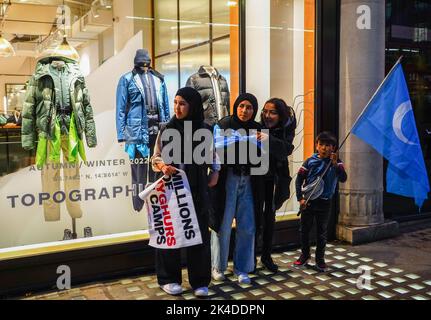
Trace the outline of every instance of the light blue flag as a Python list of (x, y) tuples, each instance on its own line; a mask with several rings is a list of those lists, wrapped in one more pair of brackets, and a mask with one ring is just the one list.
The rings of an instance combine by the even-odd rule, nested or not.
[(386, 178), (388, 192), (415, 199), (416, 204), (420, 209), (428, 196), (430, 188), (427, 172), (420, 143), (411, 102), (401, 63), (398, 62), (386, 79), (352, 129), (352, 133), (370, 145), (389, 161)]
[(214, 127), (214, 136), (215, 148), (218, 149), (226, 147), (237, 142), (251, 142), (255, 144), (259, 147), (261, 148), (261, 142), (256, 139), (258, 138), (254, 135), (250, 136), (241, 135), (238, 131), (232, 129), (227, 131), (228, 130), (224, 131), (225, 134), (228, 132), (231, 134), (227, 135), (221, 134), (222, 130), (219, 126), (217, 123)]

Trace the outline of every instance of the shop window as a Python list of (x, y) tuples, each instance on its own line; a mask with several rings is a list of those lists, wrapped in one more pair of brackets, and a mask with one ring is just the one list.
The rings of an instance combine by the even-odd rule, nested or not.
[[(387, 11), (386, 20), (386, 73), (390, 70), (402, 54), (403, 58), (402, 63), (408, 86), (423, 154), (430, 181), (431, 179), (431, 115), (429, 111), (431, 107), (431, 96), (430, 92), (431, 84), (431, 42), (430, 35), (431, 25), (429, 18), (431, 11), (431, 5), (425, 1), (416, 1), (408, 2), (396, 0), (386, 0)], [(406, 218), (413, 217), (419, 213), (413, 199), (403, 197), (384, 192), (384, 210), (386, 218)], [(431, 213), (431, 201), (427, 200), (420, 213)], [(385, 160), (385, 170), (388, 165)]]
[(169, 101), (174, 101), (174, 96), (178, 88), (179, 79), (178, 70), (178, 55), (174, 54), (175, 55), (167, 55), (159, 57), (156, 61), (156, 70), (162, 73), (165, 77), (165, 81), (168, 91)]
[[(73, 110), (68, 102), (72, 80), (85, 81), (85, 90), (91, 103), (98, 146), (92, 148), (87, 144), (85, 132), (80, 138), (85, 150), (85, 155), (81, 154), (76, 163), (70, 160), (70, 144), (67, 140), (53, 164), (49, 157), (38, 166), (45, 149), (39, 147), (43, 137), (38, 135), (30, 138), (35, 148), (30, 151), (23, 149), (21, 128), (0, 128), (0, 222), (0, 260), (49, 252), (55, 252), (148, 239), (148, 224), (145, 205), (138, 209), (132, 202), (133, 192), (140, 192), (133, 189), (132, 163), (124, 142), (119, 142), (116, 130), (117, 88), (120, 78), (132, 71), (136, 49), (146, 48), (156, 71), (162, 74), (168, 93), (168, 102), (171, 112), (175, 92), (203, 65), (213, 65), (228, 80), (233, 97), (238, 95), (239, 81), (239, 46), (238, 5), (218, 0), (193, 1), (181, 0), (151, 0), (135, 1), (114, 0), (111, 8), (102, 7), (100, 2), (94, 2), (92, 11), (88, 5), (75, 3), (66, 11), (66, 26), (49, 25), (44, 29), (42, 24), (35, 24), (27, 32), (44, 34), (38, 38), (23, 36), (22, 43), (14, 36), (16, 26), (6, 21), (3, 36), (14, 40), (18, 57), (0, 58), (0, 71), (1, 113), (21, 110), (27, 97), (27, 105), (32, 103), (32, 97), (23, 85), (33, 77), (48, 79), (57, 75), (60, 80), (39, 82), (35, 95), (37, 102), (26, 116), (30, 118), (50, 104), (57, 112), (64, 109), (64, 118), (59, 120), (60, 133), (65, 127), (70, 130), (67, 120)], [(34, 14), (33, 20), (54, 21), (62, 17), (62, 8), (26, 3), (13, 4), (17, 9), (11, 19), (27, 19), (20, 13), (31, 10)], [(73, 62), (50, 57), (62, 40), (62, 32), (66, 32), (67, 43), (78, 51), (81, 60)], [(38, 57), (29, 54), (27, 48), (33, 41)], [(47, 117), (31, 119), (47, 128)], [(4, 83), (21, 82), (21, 86), (5, 88)], [(88, 120), (81, 118), (76, 121), (83, 128)], [(74, 92), (77, 98), (83, 98), (84, 91)], [(70, 64), (66, 73), (62, 62)], [(127, 85), (137, 79), (128, 78)], [(66, 76), (70, 70), (71, 78)], [(51, 27), (55, 32), (50, 35)]]
[(247, 90), (257, 95), (261, 109), (269, 98), (276, 97), (284, 99), (295, 111), (298, 123), (294, 141), (295, 149), (290, 159), (290, 172), (293, 179), (290, 189), (291, 197), (280, 210), (279, 214), (295, 219), (299, 208), (296, 198), (294, 182), (298, 171), (304, 160), (312, 155), (314, 151), (314, 144), (315, 70), (315, 2), (308, 0), (304, 1), (296, 0), (266, 1), (247, 1), (246, 29), (247, 37), (246, 56), (247, 66), (246, 77)]
[[(258, 97), (260, 106), (271, 97), (282, 97), (296, 112), (298, 123), (295, 141), (295, 151), (290, 158), (292, 178), (304, 160), (314, 152), (314, 36), (314, 0), (290, 0), (274, 1), (246, 0), (245, 48), (240, 48), (239, 1), (213, 0), (196, 1), (188, 0), (139, 0), (139, 6), (134, 5), (137, 1), (114, 0), (112, 8), (96, 7), (99, 17), (85, 5), (73, 7), (70, 28), (65, 28), (68, 42), (84, 59), (69, 66), (75, 71), (73, 79), (84, 79), (93, 114), (98, 142), (95, 148), (88, 147), (84, 134), (85, 157), (80, 157), (78, 162), (79, 172), (63, 158), (64, 151), (53, 167), (52, 185), (46, 186), (46, 172), (36, 165), (36, 148), (29, 152), (22, 148), (21, 128), (14, 132), (0, 131), (0, 259), (49, 252), (62, 251), (144, 239), (148, 237), (146, 209), (136, 210), (132, 203), (132, 167), (125, 143), (118, 140), (116, 129), (116, 110), (117, 88), (120, 78), (132, 70), (136, 49), (147, 48), (155, 69), (164, 76), (171, 115), (175, 93), (202, 65), (212, 65), (227, 80), (231, 95), (230, 108), (238, 95), (242, 81), (247, 85), (245, 89)], [(37, 59), (28, 53), (22, 44), (16, 44), (17, 50), (28, 57), (0, 58), (0, 87), (3, 92), (4, 83), (26, 83), (33, 75), (47, 71), (53, 61)], [(20, 3), (12, 6), (30, 6), (35, 17), (44, 21), (56, 21), (57, 11), (49, 6)], [(51, 24), (45, 31), (42, 24), (35, 24), (33, 32), (43, 33), (45, 41), (35, 43), (39, 51), (55, 48), (60, 39), (50, 36)], [(297, 204), (292, 183), (292, 197), (280, 211), (281, 215), (296, 218)], [(37, 95), (51, 98), (51, 93), (66, 99), (69, 93), (61, 90), (63, 83), (59, 82), (60, 88), (43, 88)], [(15, 27), (6, 21), (3, 33), (10, 40)], [(0, 101), (4, 110), (11, 111), (7, 104), (10, 98), (3, 93)], [(246, 61), (245, 74), (239, 72), (242, 59)], [(4, 73), (11, 79), (17, 75), (19, 80), (3, 80)], [(50, 67), (61, 69), (61, 62)], [(61, 105), (60, 101), (55, 101), (55, 106)], [(127, 84), (134, 80), (128, 77)], [(18, 110), (22, 102), (17, 102)]]
[(154, 2), (155, 23), (154, 21), (155, 28), (154, 30), (155, 52), (156, 56), (167, 53), (176, 51), (178, 47), (178, 21), (177, 11), (176, 7), (177, 7), (176, 1), (168, 0), (159, 0)]
[[(176, 86), (172, 84), (168, 85), (170, 98), (172, 98), (178, 88), (185, 85), (189, 77), (199, 71), (200, 66), (209, 65), (215, 67), (228, 82), (233, 100), (238, 95), (239, 79), (238, 73), (239, 69), (239, 29), (238, 20), (239, 10), (237, 2), (229, 2), (222, 0), (207, 0), (203, 1), (181, 0), (163, 0), (155, 6), (155, 31), (156, 45), (155, 49), (156, 55), (156, 65), (165, 70), (164, 61), (172, 61), (177, 59), (178, 64), (176, 70), (178, 74), (177, 78), (178, 82)], [(156, 39), (163, 33), (164, 40)]]
[(210, 10), (209, 5), (209, 0), (193, 1), (195, 0), (180, 0), (179, 10), (180, 48), (182, 49), (201, 44), (209, 40), (209, 14)]

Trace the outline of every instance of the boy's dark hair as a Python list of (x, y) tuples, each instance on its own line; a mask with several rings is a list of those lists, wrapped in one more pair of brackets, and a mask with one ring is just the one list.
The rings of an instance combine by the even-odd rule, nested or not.
[(324, 143), (329, 144), (335, 147), (337, 147), (338, 143), (337, 139), (334, 134), (328, 131), (326, 131), (319, 134), (316, 139), (316, 143), (321, 142), (319, 143)]

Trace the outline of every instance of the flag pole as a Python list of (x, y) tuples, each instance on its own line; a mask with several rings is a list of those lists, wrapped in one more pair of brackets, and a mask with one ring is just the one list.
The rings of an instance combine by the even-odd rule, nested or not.
[[(391, 75), (394, 71), (397, 66), (402, 60), (404, 56), (402, 54), (400, 57), (379, 86), (362, 111), (353, 124), (351, 129), (349, 131), (346, 136), (342, 141), (337, 151), (337, 154), (345, 144), (347, 140), (350, 136), (354, 127), (363, 115), (377, 94), (385, 83), (386, 81)], [(331, 160), (326, 167), (322, 175), (319, 176), (316, 185), (309, 196), (305, 203), (303, 208), (301, 208), (298, 214), (298, 216), (300, 216), (303, 210), (306, 209), (311, 198), (314, 194), (318, 187), (320, 182), (323, 178), (331, 166), (332, 162)]]

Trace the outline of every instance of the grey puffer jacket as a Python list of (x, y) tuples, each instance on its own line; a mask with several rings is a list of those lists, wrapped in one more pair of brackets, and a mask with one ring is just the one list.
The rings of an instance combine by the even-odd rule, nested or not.
[[(217, 69), (210, 66), (201, 66), (198, 72), (190, 76), (186, 84), (187, 87), (191, 87), (197, 90), (201, 94), (204, 110), (205, 122), (211, 126), (215, 125), (220, 120), (230, 114), (230, 94), (228, 84), (225, 78), (219, 73)], [(217, 107), (217, 94), (213, 91), (215, 90), (211, 76), (210, 70), (214, 70), (213, 76), (217, 86), (219, 87), (220, 97), (220, 108)]]

